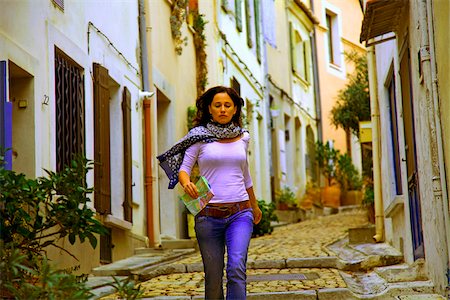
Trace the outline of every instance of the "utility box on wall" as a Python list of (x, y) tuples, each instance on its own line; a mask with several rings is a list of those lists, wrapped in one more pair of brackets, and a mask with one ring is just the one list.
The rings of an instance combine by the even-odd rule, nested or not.
[(359, 122), (359, 130), (360, 128), (359, 137), (360, 143), (363, 143), (372, 142), (372, 125), (371, 121), (363, 121)]

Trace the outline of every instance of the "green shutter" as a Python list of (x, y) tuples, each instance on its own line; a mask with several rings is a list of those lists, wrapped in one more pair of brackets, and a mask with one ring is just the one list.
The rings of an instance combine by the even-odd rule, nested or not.
[(252, 48), (253, 44), (252, 37), (252, 29), (251, 18), (251, 14), (249, 0), (245, 0), (245, 10), (246, 22), (247, 40), (247, 44), (249, 48)]
[(236, 27), (239, 32), (242, 32), (242, 0), (235, 0), (235, 13), (236, 23)]
[(255, 32), (256, 42), (255, 40), (256, 46), (256, 53), (258, 61), (259, 62), (261, 62), (261, 53), (260, 36), (261, 32), (260, 27), (260, 1), (258, 0), (254, 0), (254, 6), (255, 26)]

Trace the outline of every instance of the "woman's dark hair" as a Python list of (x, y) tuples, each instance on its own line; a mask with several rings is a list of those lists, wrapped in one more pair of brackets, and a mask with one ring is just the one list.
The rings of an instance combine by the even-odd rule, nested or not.
[(222, 86), (216, 86), (209, 89), (196, 99), (196, 103), (197, 111), (196, 118), (193, 120), (194, 126), (205, 125), (211, 121), (211, 115), (209, 112), (209, 106), (212, 102), (215, 95), (219, 93), (227, 93), (232, 100), (236, 108), (236, 112), (231, 120), (234, 124), (242, 127), (241, 110), (244, 104), (243, 100), (237, 93), (233, 88)]

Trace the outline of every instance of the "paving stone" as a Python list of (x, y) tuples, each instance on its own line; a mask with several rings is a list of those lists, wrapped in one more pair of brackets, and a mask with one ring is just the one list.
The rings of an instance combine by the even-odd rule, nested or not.
[(397, 296), (396, 299), (401, 300), (445, 300), (445, 297), (437, 294), (430, 294), (426, 295), (409, 295)]
[(352, 300), (361, 299), (352, 293), (352, 292), (345, 288), (327, 288), (325, 289), (319, 289), (318, 292), (317, 299), (320, 300)]
[(298, 292), (287, 292), (267, 293), (263, 293), (247, 294), (247, 299), (250, 300), (264, 300), (268, 299), (273, 300), (316, 300), (316, 292), (314, 291), (300, 291)]
[(286, 267), (286, 261), (284, 260), (262, 260), (260, 261), (253, 261), (252, 263), (248, 263), (249, 268), (261, 269), (274, 268), (281, 269)]
[(289, 268), (307, 268), (311, 267), (332, 268), (336, 268), (337, 264), (337, 258), (335, 257), (316, 257), (312, 258), (290, 258), (286, 260), (286, 266)]

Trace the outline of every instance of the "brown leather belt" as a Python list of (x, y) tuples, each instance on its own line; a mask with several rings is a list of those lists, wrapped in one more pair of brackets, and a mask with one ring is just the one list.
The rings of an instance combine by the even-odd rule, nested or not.
[(246, 209), (251, 208), (251, 205), (249, 200), (245, 201), (231, 203), (217, 204), (209, 204), (204, 208), (200, 211), (198, 215), (207, 216), (218, 218), (226, 218), (242, 210)]

